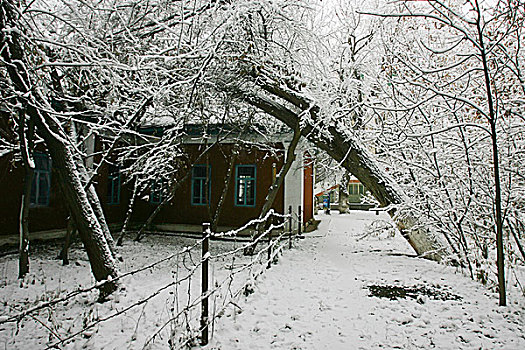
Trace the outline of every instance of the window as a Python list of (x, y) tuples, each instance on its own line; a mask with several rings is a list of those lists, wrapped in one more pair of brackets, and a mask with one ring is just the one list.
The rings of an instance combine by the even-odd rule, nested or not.
[(256, 186), (256, 169), (255, 165), (236, 165), (236, 176), (235, 199), (235, 206), (255, 206)]
[(163, 201), (164, 197), (164, 191), (165, 181), (162, 179), (156, 179), (151, 183), (150, 198), (149, 196), (150, 203), (156, 204), (160, 204)]
[(111, 164), (110, 163), (108, 171), (108, 177), (107, 200), (107, 204), (114, 205), (119, 204), (120, 196), (120, 176), (119, 167)]
[(211, 167), (204, 165), (195, 165), (192, 170), (192, 178), (191, 201), (191, 205), (206, 205), (208, 202), (210, 194), (211, 176)]
[(364, 187), (363, 185), (359, 183), (360, 184), (352, 183), (354, 184), (349, 184), (349, 195), (363, 195), (364, 193)]
[(31, 189), (30, 200), (30, 206), (49, 206), (51, 179), (51, 160), (48, 154), (40, 153), (34, 153), (33, 157), (34, 157), (35, 166)]

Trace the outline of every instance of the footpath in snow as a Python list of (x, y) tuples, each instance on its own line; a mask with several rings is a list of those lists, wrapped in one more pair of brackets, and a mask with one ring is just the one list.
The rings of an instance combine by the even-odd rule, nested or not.
[[(413, 251), (399, 234), (392, 238), (384, 234), (364, 236), (365, 226), (380, 218), (388, 221), (387, 216), (377, 216), (368, 212), (352, 212), (348, 214), (319, 215), (322, 222), (318, 230), (308, 234), (290, 251), (286, 250), (280, 260), (256, 282), (254, 292), (228, 311), (215, 325), (213, 339), (206, 349), (428, 349), (525, 349), (523, 297), (519, 306), (513, 297), (508, 308), (497, 307), (497, 296), (485, 287), (463, 275), (454, 268), (413, 257)], [(414, 297), (392, 299), (369, 296), (371, 285), (425, 288), (450, 297), (443, 300), (424, 293)]]

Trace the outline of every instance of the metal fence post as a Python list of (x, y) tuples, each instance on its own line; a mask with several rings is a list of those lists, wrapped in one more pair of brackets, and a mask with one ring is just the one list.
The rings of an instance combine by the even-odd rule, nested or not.
[(292, 211), (292, 206), (290, 205), (288, 209), (288, 215), (289, 215), (288, 219), (289, 237), (289, 249), (293, 248), (292, 247)]
[(210, 223), (202, 223), (202, 238), (203, 236), (202, 245), (202, 282), (201, 286), (202, 296), (201, 306), (202, 306), (200, 323), (201, 327), (201, 345), (208, 345), (208, 324), (209, 318), (208, 291), (208, 277), (209, 247), (210, 227)]
[[(268, 236), (268, 254), (267, 269), (271, 268), (271, 264), (272, 248), (272, 227), (271, 225), (269, 231)], [(270, 218), (270, 222), (272, 226), (273, 224), (273, 216), (271, 220)]]
[(301, 235), (302, 233), (302, 214), (301, 205), (299, 205), (298, 208), (298, 235)]

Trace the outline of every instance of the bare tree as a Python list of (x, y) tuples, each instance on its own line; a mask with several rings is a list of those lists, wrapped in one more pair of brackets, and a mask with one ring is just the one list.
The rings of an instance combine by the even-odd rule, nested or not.
[[(502, 172), (502, 164), (506, 164), (520, 154), (509, 150), (517, 150), (518, 144), (509, 145), (508, 134), (521, 135), (524, 130), (515, 123), (523, 118), (523, 84), (522, 75), (523, 61), (518, 59), (522, 50), (523, 3), (513, 1), (485, 2), (475, 0), (460, 4), (437, 1), (423, 4), (402, 4), (386, 13), (368, 13), (392, 20), (384, 23), (388, 31), (403, 32), (403, 36), (383, 36), (385, 52), (381, 75), (384, 79), (380, 95), (383, 100), (373, 104), (382, 129), (380, 139), (387, 140), (380, 147), (406, 169), (419, 202), (418, 209), (434, 226), (443, 231), (453, 249), (465, 259), (473, 276), (474, 267), (470, 259), (476, 260), (477, 272), (486, 275), (481, 261), (489, 259), (489, 247), (494, 241), (496, 248), (497, 281), (500, 305), (506, 305), (505, 255), (504, 248), (505, 212), (513, 209), (512, 192), (524, 186), (519, 179), (510, 182), (513, 170), (510, 166)], [(501, 145), (509, 151), (502, 159)], [(478, 248), (479, 254), (471, 249), (472, 245)], [(495, 236), (484, 235), (491, 231)]]

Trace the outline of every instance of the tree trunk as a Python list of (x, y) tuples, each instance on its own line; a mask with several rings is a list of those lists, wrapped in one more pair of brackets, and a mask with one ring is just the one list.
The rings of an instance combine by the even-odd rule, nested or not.
[(126, 233), (129, 223), (131, 219), (131, 215), (133, 214), (133, 210), (135, 201), (137, 195), (138, 185), (137, 177), (135, 176), (133, 179), (133, 190), (128, 207), (126, 214), (126, 216), (119, 235), (116, 242), (117, 246), (122, 246), (125, 233)]
[[(307, 123), (301, 130), (302, 135), (326, 152), (344, 168), (359, 179), (362, 184), (370, 191), (383, 207), (410, 202), (401, 189), (389, 175), (383, 171), (363, 145), (348, 131), (333, 124), (314, 128), (312, 123)], [(319, 107), (304, 98), (297, 93), (276, 84), (269, 84), (262, 79), (258, 81), (265, 91), (296, 106), (301, 112), (295, 112), (281, 104), (259, 92), (237, 90), (245, 101), (271, 115), (285, 124), (292, 128), (299, 122), (303, 113), (309, 113), (312, 120), (320, 122)], [(449, 254), (448, 248), (436, 232), (431, 232), (420, 224), (419, 220), (408, 210), (400, 211), (392, 208), (388, 211), (402, 235), (419, 255), (428, 259), (440, 261)]]
[(224, 178), (224, 186), (219, 200), (217, 206), (211, 225), (211, 231), (216, 233), (218, 225), (220, 216), (224, 207), (225, 200), (228, 192), (228, 188), (229, 188), (233, 178), (233, 169), (237, 158), (238, 146), (237, 142), (233, 147), (228, 167), (227, 172)]
[(30, 155), (31, 148), (27, 141), (32, 137), (33, 131), (32, 125), (29, 126), (28, 138), (26, 138), (26, 129), (25, 124), (26, 116), (24, 110), (19, 110), (19, 125), (18, 125), (20, 148), (25, 171), (23, 192), (21, 202), (19, 236), (19, 271), (18, 278), (23, 278), (29, 271), (29, 217), (30, 199), (32, 183), (34, 172), (34, 164)]
[[(35, 107), (39, 105), (47, 105), (43, 96), (34, 88), (26, 68), (27, 66), (21, 42), (21, 36), (18, 30), (18, 14), (12, 1), (2, 1), (0, 6), (0, 53), (5, 63), (8, 74), (14, 87), (27, 102), (27, 113), (37, 129), (38, 134), (43, 138), (51, 156), (65, 200), (69, 208), (87, 252), (94, 277), (97, 281), (110, 280), (100, 287), (101, 299), (117, 289), (117, 282), (111, 280), (119, 275), (117, 266), (110, 249), (102, 227), (89, 201), (82, 179), (85, 174), (81, 174), (75, 161), (74, 152), (65, 133), (56, 119), (43, 110)], [(7, 27), (12, 29), (7, 31)]]
[[(78, 232), (87, 252), (95, 279), (99, 281), (116, 278), (118, 274), (117, 266), (102, 227), (93, 208), (90, 204), (88, 195), (84, 189), (84, 183), (77, 167), (70, 147), (57, 137), (61, 132), (50, 118), (46, 118), (33, 107), (28, 107), (29, 114), (35, 119), (39, 134), (45, 141), (52, 159), (54, 168), (58, 176), (64, 198), (71, 211), (72, 217), (77, 227)], [(104, 284), (101, 288), (101, 297), (108, 295), (118, 287), (115, 281)], [(47, 128), (53, 127), (51, 131)]]
[(490, 77), (489, 69), (486, 50), (484, 44), (483, 31), (481, 21), (481, 14), (482, 10), (476, 1), (477, 14), (476, 25), (478, 31), (478, 35), (480, 47), (480, 53), (482, 60), (483, 69), (489, 114), (489, 121), (491, 134), (493, 164), (493, 176), (495, 188), (495, 197), (494, 202), (496, 218), (495, 216), (497, 259), (497, 274), (498, 280), (499, 302), (499, 306), (506, 306), (506, 290), (505, 281), (504, 258), (503, 233), (503, 219), (501, 197), (501, 183), (499, 167), (499, 154), (497, 138), (496, 117), (496, 112), (493, 99), (491, 85), (496, 83)]
[(19, 254), (19, 271), (18, 278), (23, 278), (29, 271), (29, 232), (28, 219), (30, 203), (30, 197), (33, 175), (33, 170), (30, 166), (25, 166), (24, 188), (21, 201), (20, 220)]
[(350, 176), (348, 172), (345, 172), (344, 176), (338, 190), (339, 194), (339, 201), (338, 205), (339, 211), (340, 214), (348, 212), (349, 208), (348, 200), (349, 196), (348, 191), (350, 180)]
[[(82, 176), (84, 187), (88, 196), (88, 199), (91, 204), (100, 223), (113, 256), (122, 260), (122, 258), (118, 255), (114, 241), (106, 222), (102, 207), (94, 186), (92, 184), (92, 180), (99, 170), (100, 164), (91, 176), (85, 167), (83, 159), (77, 152), (73, 153), (79, 172)], [(63, 87), (61, 81), (55, 68), (52, 68), (50, 73), (52, 84), (56, 94), (64, 100), (66, 100)], [(69, 131), (71, 139), (77, 142), (79, 138), (78, 138), (75, 121), (71, 121), (69, 124)], [(60, 112), (68, 111), (67, 104), (61, 101), (55, 101), (54, 105), (56, 110)], [(102, 165), (106, 157), (112, 152), (119, 137), (114, 142), (109, 150), (107, 150), (101, 163)], [(77, 105), (69, 106), (77, 110), (82, 110), (85, 108), (79, 108)], [(138, 118), (136, 114), (133, 118)], [(128, 122), (127, 126), (132, 122)]]
[(69, 264), (68, 253), (72, 238), (76, 231), (76, 227), (73, 220), (72, 221), (71, 215), (68, 220), (66, 234), (63, 246), (60, 252), (57, 257), (57, 259), (61, 259), (63, 263), (63, 265), (67, 265)]

